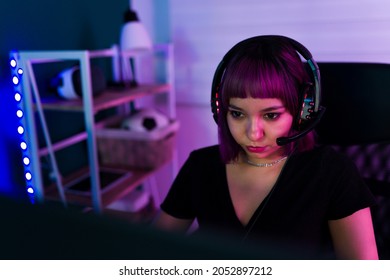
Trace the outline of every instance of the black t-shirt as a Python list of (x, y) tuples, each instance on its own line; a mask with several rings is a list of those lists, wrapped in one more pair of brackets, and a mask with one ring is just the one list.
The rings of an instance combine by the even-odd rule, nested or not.
[(331, 244), (327, 222), (348, 216), (361, 209), (372, 206), (375, 202), (374, 198), (362, 179), (353, 163), (343, 155), (336, 152), (331, 147), (319, 147), (307, 152), (295, 153), (289, 157), (273, 189), (258, 208), (246, 226), (242, 225), (235, 213), (228, 189), (226, 173), (226, 166), (221, 160), (218, 146), (212, 146), (193, 151), (181, 169), (165, 199), (161, 205), (163, 211), (177, 218), (190, 219), (197, 219), (200, 231), (217, 230), (221, 232), (230, 233), (242, 240), (265, 240), (270, 241), (304, 251), (320, 253)]

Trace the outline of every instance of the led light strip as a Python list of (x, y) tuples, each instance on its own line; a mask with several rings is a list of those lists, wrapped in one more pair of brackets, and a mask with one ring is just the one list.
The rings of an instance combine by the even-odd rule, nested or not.
[(25, 128), (24, 112), (22, 107), (23, 97), (21, 87), (21, 82), (22, 76), (24, 72), (22, 68), (18, 66), (17, 52), (11, 52), (11, 56), (9, 61), (12, 73), (12, 83), (14, 87), (14, 97), (17, 107), (16, 114), (19, 120), (19, 123), (17, 127), (17, 131), (20, 136), (20, 146), (22, 153), (22, 160), (24, 168), (24, 174), (26, 182), (26, 188), (29, 199), (33, 204), (35, 201), (35, 190), (32, 184), (32, 179), (33, 175), (30, 168), (31, 164), (31, 157), (29, 151), (29, 146), (25, 136), (26, 133)]

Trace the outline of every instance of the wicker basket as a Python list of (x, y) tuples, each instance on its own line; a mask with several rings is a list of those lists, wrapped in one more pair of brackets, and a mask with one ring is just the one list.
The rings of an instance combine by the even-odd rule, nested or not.
[(176, 133), (180, 124), (176, 121), (172, 121), (168, 126), (148, 132), (134, 132), (119, 128), (119, 123), (115, 125), (101, 129), (97, 129), (96, 133), (100, 164), (108, 166), (113, 166), (126, 168), (147, 169), (154, 169), (170, 160), (172, 156), (176, 138)]

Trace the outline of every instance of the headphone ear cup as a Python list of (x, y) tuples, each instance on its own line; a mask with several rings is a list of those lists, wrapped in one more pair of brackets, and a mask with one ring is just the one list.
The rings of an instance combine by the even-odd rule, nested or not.
[(211, 96), (211, 109), (213, 116), (214, 120), (218, 125), (218, 115), (220, 103), (221, 96), (220, 95), (220, 91), (224, 74), (225, 70), (225, 64), (226, 66), (225, 60), (225, 56), (224, 58), (218, 65), (214, 75), (212, 83)]
[(215, 92), (212, 96), (211, 101), (211, 105), (213, 117), (215, 122), (218, 124), (218, 120), (219, 104), (219, 98), (218, 87)]
[(301, 130), (305, 129), (307, 123), (312, 119), (314, 112), (315, 101), (314, 100), (314, 91), (313, 84), (311, 83), (306, 83), (303, 88), (300, 102), (301, 106), (296, 119), (296, 125), (295, 129), (298, 131), (303, 131)]

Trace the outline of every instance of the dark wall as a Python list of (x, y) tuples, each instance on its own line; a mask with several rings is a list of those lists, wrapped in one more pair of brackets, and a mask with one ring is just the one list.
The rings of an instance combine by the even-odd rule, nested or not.
[(128, 7), (129, 0), (104, 1), (100, 0), (42, 0), (34, 1), (30, 0), (18, 1), (8, 1), (0, 2), (0, 129), (0, 195), (4, 195), (16, 197), (23, 197), (25, 193), (23, 174), (23, 167), (21, 163), (21, 155), (19, 147), (19, 137), (16, 131), (17, 122), (16, 107), (13, 97), (13, 90), (11, 82), (10, 70), (8, 57), (11, 50), (63, 50), (86, 49), (102, 49), (107, 48), (118, 41), (120, 28), (123, 17), (123, 13)]

